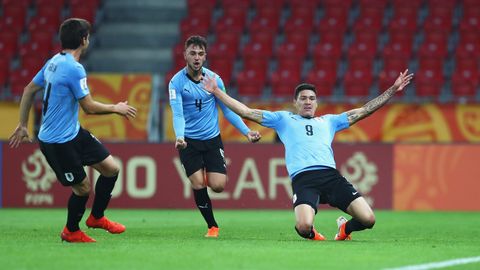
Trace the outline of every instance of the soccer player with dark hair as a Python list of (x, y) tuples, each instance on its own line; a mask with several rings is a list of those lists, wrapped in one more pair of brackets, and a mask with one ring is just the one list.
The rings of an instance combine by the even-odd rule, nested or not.
[(294, 102), (296, 113), (281, 111), (272, 112), (264, 110), (252, 109), (229, 96), (218, 87), (214, 77), (204, 78), (203, 83), (206, 90), (212, 93), (228, 107), (242, 117), (256, 122), (264, 126), (275, 129), (285, 147), (285, 157), (287, 170), (292, 180), (293, 198), (293, 205), (296, 218), (295, 230), (303, 238), (315, 240), (325, 240), (325, 237), (314, 229), (314, 217), (317, 211), (318, 204), (328, 204), (349, 214), (352, 218), (348, 220), (342, 216), (337, 219), (338, 232), (335, 236), (334, 240), (350, 240), (352, 232), (372, 228), (375, 223), (375, 217), (372, 209), (358, 191), (336, 170), (336, 166), (331, 145), (336, 132), (343, 130), (370, 115), (384, 105), (395, 93), (403, 90), (410, 82), (414, 75), (405, 70), (399, 76), (391, 87), (380, 95), (359, 108), (335, 115), (331, 114), (315, 117), (317, 102), (316, 90), (313, 84), (301, 84), (296, 87), (294, 94)]
[(219, 105), (228, 121), (236, 127), (251, 142), (257, 142), (261, 136), (257, 131), (251, 131), (245, 124), (240, 117), (229, 109), (213, 95), (202, 88), (201, 79), (205, 76), (211, 76), (216, 78), (216, 83), (221, 91), (226, 91), (222, 80), (218, 75), (203, 66), (207, 53), (207, 43), (204, 37), (198, 36), (192, 36), (186, 39), (184, 55), (186, 66), (173, 76), (169, 84), (169, 98), (173, 116), (173, 126), (176, 137), (175, 147), (178, 149), (181, 162), (192, 185), (195, 202), (207, 224), (208, 230), (205, 237), (218, 237), (219, 227), (214, 217), (210, 198), (207, 192), (207, 185), (213, 191), (218, 193), (223, 191), (227, 181), (226, 168), (223, 144), (220, 135), (217, 104)]
[(86, 114), (108, 114), (115, 113), (133, 119), (136, 115), (136, 109), (123, 102), (115, 104), (105, 104), (95, 101), (89, 93), (85, 68), (78, 62), (81, 56), (88, 48), (91, 24), (83, 19), (72, 18), (64, 21), (61, 25), (59, 35), (63, 51), (50, 58), (29, 84), (25, 87), (20, 106), (20, 121), (10, 140), (10, 147), (18, 147), (22, 142), (30, 141), (27, 128), (28, 118), (28, 113), (31, 109), (35, 93), (44, 89), (43, 99), (42, 118), (38, 139), (41, 151), (62, 185), (71, 187), (73, 191), (68, 202), (68, 211), (66, 225), (60, 235), (62, 240), (69, 242), (96, 242), (80, 229), (79, 223), (83, 216), (91, 189), (91, 184), (82, 166), (90, 166), (97, 170), (100, 174), (95, 186), (95, 195), (91, 213), (86, 222), (87, 226), (93, 228), (101, 228), (113, 234), (125, 232), (125, 226), (119, 223), (111, 221), (103, 215), (108, 205), (119, 171), (119, 167), (107, 149), (89, 132), (81, 127), (78, 119), (79, 103)]

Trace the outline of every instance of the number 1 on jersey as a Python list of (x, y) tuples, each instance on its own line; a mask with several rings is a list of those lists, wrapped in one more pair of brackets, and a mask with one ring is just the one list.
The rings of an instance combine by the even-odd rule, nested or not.
[(51, 83), (47, 83), (47, 86), (44, 100), (43, 101), (43, 115), (45, 115), (48, 108), (48, 100), (50, 95), (51, 87)]

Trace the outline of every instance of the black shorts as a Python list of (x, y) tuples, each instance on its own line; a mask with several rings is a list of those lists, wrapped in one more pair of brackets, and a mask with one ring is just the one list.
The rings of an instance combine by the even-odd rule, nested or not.
[(89, 132), (81, 127), (76, 137), (70, 141), (63, 143), (46, 143), (39, 140), (40, 148), (48, 163), (55, 173), (57, 178), (63, 186), (70, 186), (80, 183), (86, 176), (83, 166), (89, 166), (101, 162), (110, 155), (109, 151)]
[(186, 149), (179, 150), (179, 156), (186, 173), (187, 177), (189, 177), (198, 170), (205, 168), (206, 172), (216, 172), (226, 174), (226, 164), (224, 156), (224, 147), (220, 135), (208, 140), (200, 140), (185, 138), (187, 145)]
[(317, 213), (317, 208), (318, 204), (327, 204), (340, 209), (345, 212), (350, 203), (362, 195), (335, 169), (321, 169), (302, 172), (294, 177), (292, 181), (293, 197), (293, 207), (302, 204), (309, 204)]

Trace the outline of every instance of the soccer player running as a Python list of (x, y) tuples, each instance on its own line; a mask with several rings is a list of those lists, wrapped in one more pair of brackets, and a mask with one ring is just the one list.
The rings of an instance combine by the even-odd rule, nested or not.
[(191, 183), (196, 204), (207, 224), (208, 230), (205, 237), (218, 237), (219, 227), (214, 217), (210, 198), (207, 192), (207, 185), (213, 191), (218, 193), (223, 191), (227, 181), (226, 168), (223, 145), (220, 134), (218, 119), (218, 113), (217, 104), (221, 108), (225, 117), (251, 142), (257, 142), (261, 136), (257, 131), (250, 131), (240, 117), (229, 109), (213, 95), (202, 88), (201, 79), (205, 76), (215, 77), (217, 87), (222, 91), (226, 91), (223, 82), (218, 75), (203, 66), (207, 53), (207, 43), (204, 37), (198, 36), (191, 36), (185, 42), (184, 56), (187, 66), (174, 75), (169, 84), (169, 98), (173, 116), (173, 126), (176, 137), (175, 147), (178, 149), (181, 162)]
[(370, 101), (363, 106), (337, 115), (328, 114), (319, 117), (315, 117), (317, 102), (316, 90), (314, 85), (304, 83), (297, 86), (294, 93), (294, 105), (296, 109), (296, 113), (281, 111), (272, 112), (263, 110), (252, 109), (232, 98), (218, 88), (215, 78), (211, 77), (204, 78), (204, 87), (208, 92), (212, 93), (227, 106), (242, 117), (256, 122), (264, 126), (275, 129), (284, 145), (287, 171), (292, 180), (293, 198), (293, 205), (296, 218), (295, 229), (301, 237), (314, 240), (325, 240), (325, 237), (314, 229), (314, 217), (317, 211), (317, 204), (327, 204), (340, 209), (353, 217), (347, 221), (343, 216), (337, 219), (338, 232), (335, 236), (334, 240), (350, 240), (352, 232), (372, 228), (375, 222), (375, 216), (370, 206), (357, 190), (337, 171), (331, 146), (335, 133), (345, 129), (375, 112), (387, 102), (395, 93), (403, 90), (410, 82), (414, 75), (405, 70), (399, 76), (391, 87), (376, 98)]
[(20, 106), (20, 121), (10, 140), (9, 146), (16, 148), (23, 142), (30, 141), (27, 128), (29, 110), (31, 109), (35, 93), (44, 88), (43, 101), (42, 120), (38, 136), (40, 149), (62, 185), (71, 187), (73, 191), (68, 202), (67, 223), (60, 235), (62, 240), (69, 242), (95, 242), (95, 240), (80, 230), (79, 223), (83, 216), (91, 188), (91, 184), (82, 166), (88, 165), (97, 170), (100, 174), (95, 187), (95, 195), (91, 213), (86, 222), (87, 226), (93, 228), (101, 228), (113, 234), (125, 232), (125, 226), (119, 223), (111, 221), (103, 215), (108, 205), (119, 171), (119, 167), (107, 149), (89, 132), (81, 127), (78, 119), (79, 103), (86, 114), (108, 114), (115, 113), (133, 119), (136, 115), (136, 109), (123, 102), (115, 104), (104, 104), (93, 100), (89, 93), (85, 69), (78, 61), (89, 45), (89, 38), (91, 26), (89, 22), (82, 19), (72, 18), (66, 20), (61, 24), (59, 33), (62, 51), (51, 58), (46, 63), (29, 84), (25, 87)]

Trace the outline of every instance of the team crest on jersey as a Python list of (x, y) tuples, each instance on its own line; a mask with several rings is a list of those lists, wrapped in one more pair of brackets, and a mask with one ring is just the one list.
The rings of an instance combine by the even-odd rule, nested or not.
[(66, 179), (68, 182), (72, 182), (74, 180), (74, 176), (73, 173), (69, 172), (64, 174)]
[(176, 93), (175, 89), (169, 89), (169, 99), (171, 100), (175, 100), (176, 98)]
[(87, 78), (84, 78), (80, 80), (80, 83), (81, 89), (85, 91), (88, 90)]

